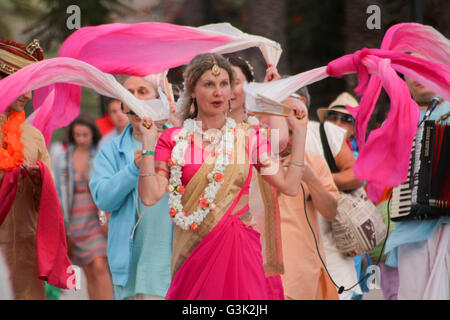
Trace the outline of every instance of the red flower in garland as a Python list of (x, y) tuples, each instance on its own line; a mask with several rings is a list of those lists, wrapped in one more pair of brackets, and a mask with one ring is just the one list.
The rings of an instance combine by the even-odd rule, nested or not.
[(195, 222), (190, 225), (190, 229), (193, 231), (196, 231), (198, 228), (197, 222), (196, 224)]
[(181, 186), (178, 186), (176, 190), (178, 190), (176, 191), (182, 195), (185, 193), (185, 187), (183, 185), (179, 185)]
[(223, 180), (223, 174), (219, 173), (216, 173), (214, 176), (214, 180), (217, 182), (219, 182)]
[(175, 208), (171, 208), (169, 212), (170, 216), (173, 217), (177, 214), (177, 210)]
[(202, 209), (204, 209), (208, 207), (209, 203), (207, 199), (203, 198), (203, 196), (201, 196), (199, 200), (199, 204)]

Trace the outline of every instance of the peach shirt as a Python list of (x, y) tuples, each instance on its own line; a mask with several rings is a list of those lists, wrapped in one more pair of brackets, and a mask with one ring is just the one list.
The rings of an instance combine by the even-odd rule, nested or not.
[[(338, 299), (337, 291), (327, 274), (319, 258), (312, 233), (305, 216), (303, 193), (301, 189), (299, 195), (295, 197), (292, 197), (280, 194), (278, 199), (280, 208), (283, 257), (285, 272), (282, 276), (282, 280), (286, 299), (305, 300), (319, 300)], [(312, 152), (305, 152), (305, 161), (316, 173), (327, 190), (337, 199), (338, 195), (338, 190), (334, 182), (330, 171), (324, 158)], [(306, 208), (309, 220), (315, 233), (323, 260), (326, 262), (325, 251), (323, 250), (318, 221), (318, 213), (315, 208), (311, 199), (309, 190), (305, 183), (302, 183), (306, 197)], [(287, 158), (284, 163), (287, 163)]]

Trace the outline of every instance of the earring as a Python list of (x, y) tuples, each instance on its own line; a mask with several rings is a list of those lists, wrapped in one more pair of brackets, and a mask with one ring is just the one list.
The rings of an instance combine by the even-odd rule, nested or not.
[(228, 112), (230, 112), (231, 114), (232, 110), (231, 105), (231, 101), (229, 99), (228, 103), (229, 105)]
[(192, 118), (196, 118), (198, 113), (198, 108), (196, 98), (192, 98), (192, 103), (191, 108), (193, 104), (194, 108), (194, 109), (192, 113), (191, 112)]

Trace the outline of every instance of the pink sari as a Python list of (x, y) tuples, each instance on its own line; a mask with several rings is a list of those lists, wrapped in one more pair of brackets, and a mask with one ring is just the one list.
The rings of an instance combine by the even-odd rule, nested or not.
[[(261, 244), (261, 234), (253, 227), (254, 222), (249, 210), (249, 205), (240, 201), (243, 195), (248, 190), (252, 175), (253, 165), (245, 164), (230, 164), (227, 168), (224, 175), (224, 182), (215, 199), (216, 209), (212, 210), (196, 231), (185, 231), (175, 226), (172, 262), (172, 271), (173, 279), (165, 299), (182, 300), (253, 300), (282, 299), (284, 295), (280, 275), (267, 278), (263, 262), (263, 250)], [(208, 181), (206, 177), (212, 165), (205, 161), (186, 185), (186, 191), (182, 201), (185, 209), (189, 214), (198, 207), (198, 195), (202, 193)], [(156, 151), (161, 151), (157, 157), (156, 161), (166, 161), (162, 155), (168, 150), (162, 150), (165, 146), (171, 149), (172, 143), (167, 140), (170, 131), (160, 137)], [(245, 139), (236, 139), (235, 150), (238, 150), (238, 145), (245, 146)], [(183, 177), (185, 168), (189, 170), (189, 164), (183, 168)], [(242, 205), (236, 213), (233, 212)]]
[(241, 214), (248, 212), (248, 204), (235, 214), (231, 215), (242, 195), (244, 188), (248, 187), (251, 177), (251, 169), (247, 179), (238, 196), (219, 222), (197, 246), (175, 275), (165, 299), (175, 300), (263, 300), (268, 298), (265, 276), (261, 251), (260, 234), (253, 228), (244, 224), (240, 218)]

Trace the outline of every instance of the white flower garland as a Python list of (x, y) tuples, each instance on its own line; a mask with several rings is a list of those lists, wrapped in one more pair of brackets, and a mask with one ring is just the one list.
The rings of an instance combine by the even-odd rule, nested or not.
[(186, 150), (193, 141), (193, 135), (195, 131), (195, 121), (192, 119), (185, 120), (183, 127), (174, 137), (176, 144), (172, 151), (172, 157), (169, 162), (170, 170), (169, 187), (168, 185), (170, 214), (174, 223), (184, 230), (190, 229), (195, 231), (212, 209), (216, 208), (214, 202), (216, 195), (222, 184), (224, 179), (224, 173), (230, 161), (231, 153), (234, 147), (234, 141), (236, 122), (230, 118), (226, 118), (226, 128), (216, 149), (215, 153), (216, 157), (214, 169), (208, 175), (209, 184), (208, 184), (199, 200), (199, 205), (197, 210), (189, 216), (183, 208), (181, 200), (185, 189), (181, 182), (182, 172), (182, 168), (185, 164), (184, 157)]

